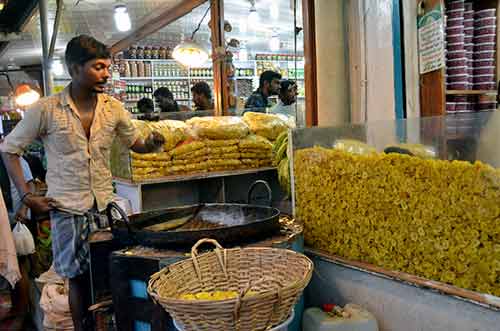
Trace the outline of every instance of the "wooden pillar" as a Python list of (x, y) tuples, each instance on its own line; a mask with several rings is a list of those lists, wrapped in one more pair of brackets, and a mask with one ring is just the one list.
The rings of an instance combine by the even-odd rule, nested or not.
[(211, 12), (211, 18), (210, 23), (213, 64), (214, 86), (214, 97), (215, 115), (219, 116), (223, 115), (227, 112), (229, 103), (228, 99), (229, 95), (229, 90), (226, 72), (225, 54), (224, 39), (224, 0), (210, 0)]
[(317, 126), (318, 122), (317, 91), (317, 76), (316, 53), (315, 13), (314, 6), (314, 0), (302, 0), (303, 14), (304, 51), (305, 68), (304, 69), (306, 104), (306, 123), (307, 127)]

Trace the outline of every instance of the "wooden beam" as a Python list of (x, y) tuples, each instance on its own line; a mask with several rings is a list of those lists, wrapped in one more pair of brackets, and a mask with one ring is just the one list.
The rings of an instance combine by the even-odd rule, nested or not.
[(208, 0), (186, 0), (173, 7), (165, 10), (155, 17), (149, 20), (140, 27), (123, 39), (111, 46), (111, 52), (114, 54), (123, 50), (129, 47), (133, 44), (156, 32), (179, 18), (189, 13), (194, 9), (206, 2)]
[(210, 22), (213, 63), (214, 85), (214, 99), (215, 115), (220, 116), (226, 112), (228, 108), (228, 103), (229, 91), (226, 71), (224, 39), (224, 0), (210, 0), (211, 12), (211, 18)]
[(316, 52), (315, 14), (314, 4), (314, 0), (302, 0), (303, 14), (304, 52), (305, 67), (304, 71), (306, 103), (306, 124), (308, 127), (317, 126), (318, 122), (317, 86), (317, 75)]

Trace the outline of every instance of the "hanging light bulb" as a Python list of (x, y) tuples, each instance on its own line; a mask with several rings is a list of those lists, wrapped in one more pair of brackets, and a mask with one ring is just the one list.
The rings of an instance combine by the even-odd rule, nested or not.
[(280, 50), (280, 40), (278, 34), (274, 34), (271, 38), (269, 42), (269, 47), (272, 52), (275, 52)]
[(180, 44), (175, 47), (172, 54), (173, 58), (182, 64), (189, 67), (196, 67), (200, 66), (206, 62), (209, 57), (208, 53), (203, 46), (197, 43), (192, 40), (186, 40)]
[(279, 5), (277, 1), (275, 1), (271, 3), (270, 8), (270, 16), (273, 21), (277, 21), (279, 18), (279, 13), (280, 15), (279, 9)]
[(59, 58), (55, 58), (57, 59), (54, 59), (51, 66), (51, 70), (54, 75), (58, 76), (62, 76), (64, 73), (64, 68), (62, 63), (60, 59)]
[(129, 31), (131, 28), (131, 22), (129, 14), (126, 6), (122, 4), (117, 4), (114, 8), (114, 18), (115, 24), (117, 29), (122, 32)]
[(7, 0), (0, 0), (0, 11), (1, 11), (5, 8), (7, 4)]
[(260, 19), (260, 17), (256, 9), (254, 1), (251, 1), (251, 6), (248, 17), (247, 22), (248, 20), (248, 26), (252, 27), (250, 28), (255, 28), (255, 24), (256, 25), (259, 23)]
[(18, 85), (15, 91), (15, 100), (16, 104), (22, 107), (30, 106), (31, 105), (36, 102), (40, 98), (40, 94), (34, 90), (27, 84), (21, 84), (19, 85)]

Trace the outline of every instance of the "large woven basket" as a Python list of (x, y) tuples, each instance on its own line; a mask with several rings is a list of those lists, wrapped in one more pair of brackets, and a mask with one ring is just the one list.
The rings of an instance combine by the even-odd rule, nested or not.
[[(285, 321), (312, 276), (313, 264), (306, 256), (289, 250), (270, 248), (245, 248), (223, 249), (215, 240), (203, 239), (193, 246), (190, 259), (175, 263), (152, 275), (148, 285), (148, 294), (158, 303), (187, 331), (262, 331)], [(181, 294), (214, 291), (235, 291), (240, 294), (237, 298), (222, 300), (187, 300), (179, 299)], [(199, 255), (197, 250), (200, 245), (208, 242), (216, 246), (214, 251)]]

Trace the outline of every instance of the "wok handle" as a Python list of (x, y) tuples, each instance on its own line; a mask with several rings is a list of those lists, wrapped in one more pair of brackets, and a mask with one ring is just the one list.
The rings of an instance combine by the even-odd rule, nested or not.
[[(192, 259), (194, 266), (196, 272), (199, 279), (201, 280), (201, 272), (197, 258), (198, 254), (198, 247), (204, 243), (208, 243), (213, 244), (216, 248), (214, 251), (217, 257), (219, 263), (226, 277), (228, 277), (226, 266), (227, 264), (227, 251), (215, 240), (206, 238), (200, 240), (192, 247), (191, 252)], [(220, 253), (222, 249), (224, 256)]]
[[(119, 205), (114, 202), (110, 202), (107, 207), (106, 212), (110, 226), (111, 226), (112, 229), (115, 223), (115, 222), (119, 220), (123, 221), (126, 225), (129, 233), (130, 235), (132, 233), (132, 229), (131, 229), (129, 220), (127, 215)], [(113, 214), (113, 212), (119, 213), (120, 219), (116, 219)]]
[(267, 181), (263, 180), (258, 180), (251, 184), (251, 185), (248, 191), (247, 196), (247, 203), (250, 204), (251, 204), (252, 193), (258, 185), (262, 185), (266, 188), (268, 195), (268, 206), (271, 207), (272, 205), (272, 190), (270, 186)]

